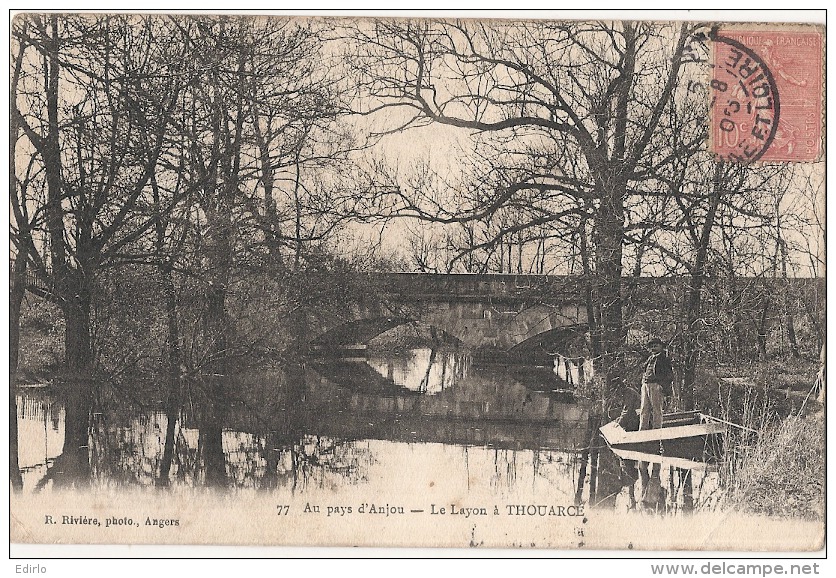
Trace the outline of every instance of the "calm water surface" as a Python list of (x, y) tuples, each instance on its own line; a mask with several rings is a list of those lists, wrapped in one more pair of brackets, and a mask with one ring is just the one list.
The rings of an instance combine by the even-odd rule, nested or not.
[[(421, 487), (449, 495), (486, 491), (501, 497), (521, 494), (563, 496), (562, 503), (621, 509), (676, 512), (717, 506), (717, 474), (709, 468), (679, 469), (668, 465), (619, 460), (595, 434), (582, 382), (593, 370), (559, 358), (553, 367), (477, 364), (461, 351), (429, 348), (348, 359), (308, 360), (290, 368), (250, 372), (222, 382), (186, 384), (169, 437), (169, 458), (165, 450), (169, 419), (164, 400), (142, 399), (139, 393), (124, 392), (95, 402), (92, 416), (79, 411), (66, 398), (45, 389), (29, 388), (18, 395), (19, 459), (27, 493), (68, 486), (155, 486), (165, 461), (169, 462), (171, 486), (210, 486), (232, 492), (247, 489), (304, 493), (313, 490), (341, 491), (362, 488), (374, 494), (412, 495)], [(82, 441), (73, 445), (71, 436), (82, 436)]]

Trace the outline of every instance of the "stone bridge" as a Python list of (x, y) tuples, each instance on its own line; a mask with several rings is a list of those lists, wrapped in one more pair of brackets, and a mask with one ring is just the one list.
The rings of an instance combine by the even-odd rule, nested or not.
[[(434, 327), (468, 347), (498, 357), (546, 359), (547, 354), (583, 355), (581, 339), (587, 331), (586, 296), (589, 280), (579, 276), (546, 275), (387, 273), (350, 273), (343, 281), (353, 289), (342, 293), (344, 302), (337, 307), (323, 308), (309, 326), (308, 342), (314, 352), (330, 352), (359, 349), (381, 333), (410, 322), (420, 322)], [(678, 307), (689, 281), (689, 277), (668, 276), (664, 277), (622, 277), (622, 297), (636, 309), (669, 309)], [(798, 278), (780, 279), (760, 277), (737, 278), (738, 291), (745, 291), (752, 296), (766, 296), (777, 291), (812, 294), (815, 307), (824, 294), (824, 278)]]
[(555, 344), (574, 339), (586, 331), (587, 319), (581, 283), (577, 277), (557, 276), (393, 273), (356, 274), (349, 282), (362, 289), (336, 313), (318, 312), (310, 344), (313, 350), (325, 353), (361, 348), (373, 338), (400, 325), (412, 322), (419, 322), (436, 328), (469, 348), (526, 357), (533, 351), (545, 351)]
[[(466, 346), (493, 355), (517, 357), (542, 357), (545, 353), (583, 354), (571, 346), (587, 331), (586, 296), (589, 280), (578, 276), (551, 275), (389, 273), (372, 272), (341, 274), (320, 273), (308, 279), (312, 288), (330, 287), (336, 291), (328, 301), (331, 305), (311, 307), (306, 324), (307, 338), (303, 340), (313, 352), (324, 353), (360, 349), (377, 336), (400, 325), (417, 322), (432, 326)], [(664, 309), (678, 306), (688, 281), (686, 277), (669, 276), (663, 277), (622, 277), (622, 296), (638, 308)], [(737, 290), (759, 295), (768, 295), (777, 291), (809, 294), (812, 311), (818, 311), (824, 304), (825, 278), (792, 278), (740, 277), (735, 282), (741, 285)], [(25, 280), (26, 291), (49, 299), (53, 291), (52, 285), (27, 269)], [(10, 288), (14, 280), (14, 257), (10, 261)]]

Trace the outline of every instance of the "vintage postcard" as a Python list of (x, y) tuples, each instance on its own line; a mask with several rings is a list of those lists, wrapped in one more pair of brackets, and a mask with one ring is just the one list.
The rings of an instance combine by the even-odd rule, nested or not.
[(19, 13), (10, 22), (10, 540), (16, 544), (125, 544), (406, 547), (811, 552), (825, 547), (825, 28), (816, 24), (675, 21), (262, 16), (197, 14)]

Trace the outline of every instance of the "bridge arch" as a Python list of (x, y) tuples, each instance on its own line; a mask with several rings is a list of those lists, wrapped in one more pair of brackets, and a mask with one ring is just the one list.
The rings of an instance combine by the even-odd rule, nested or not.
[(349, 319), (340, 319), (321, 327), (322, 332), (309, 343), (316, 349), (322, 351), (349, 349), (368, 342), (379, 335), (396, 327), (411, 322), (418, 322), (434, 327), (473, 349), (506, 353), (515, 357), (528, 357), (535, 352), (544, 357), (545, 350), (542, 344), (551, 344), (577, 334), (586, 324), (585, 309), (573, 304), (555, 305), (536, 303), (496, 303), (489, 300), (478, 301), (451, 298), (404, 308), (396, 314), (382, 314), (380, 309), (357, 310)]
[(513, 355), (534, 351), (541, 352), (551, 355), (572, 355), (578, 347), (578, 342), (585, 341), (588, 330), (588, 324), (576, 324), (556, 328), (536, 334), (520, 342), (508, 351)]
[(329, 347), (342, 348), (355, 345), (366, 344), (373, 339), (386, 332), (402, 325), (413, 323), (423, 323), (439, 330), (463, 343), (461, 338), (450, 331), (451, 328), (440, 327), (415, 317), (393, 316), (381, 316), (360, 319), (349, 321), (328, 330), (312, 340), (310, 344), (318, 349), (324, 349)]

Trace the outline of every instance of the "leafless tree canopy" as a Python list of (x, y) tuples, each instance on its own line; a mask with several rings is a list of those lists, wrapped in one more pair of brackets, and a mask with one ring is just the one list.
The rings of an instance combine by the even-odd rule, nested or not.
[[(321, 19), (50, 14), (18, 16), (13, 23), (11, 55), (10, 191), (16, 280), (36, 279), (40, 293), (59, 307), (66, 326), (66, 362), (71, 372), (88, 372), (110, 355), (123, 367), (143, 361), (115, 351), (106, 333), (124, 328), (121, 291), (135, 283), (166, 298), (148, 309), (146, 323), (160, 315), (166, 372), (227, 373), (230, 359), (250, 354), (271, 332), (246, 304), (258, 300), (274, 322), (302, 323), (299, 311), (334, 295), (332, 287), (312, 287), (304, 275), (367, 268), (446, 272), (570, 273), (583, 281), (592, 350), (613, 390), (619, 387), (625, 343), (631, 329), (646, 329), (629, 279), (650, 275), (683, 277), (683, 307), (668, 320), (685, 358), (684, 404), (705, 342), (705, 324), (742, 323), (741, 319), (707, 313), (706, 292), (723, 278), (730, 304), (751, 298), (751, 322), (761, 353), (774, 300), (749, 295), (740, 284), (743, 277), (788, 278), (812, 271), (822, 275), (820, 166), (734, 165), (716, 161), (706, 148), (707, 68), (694, 55), (694, 43), (707, 29), (692, 23)], [(408, 155), (408, 136), (435, 130), (456, 142), (435, 141), (446, 163)]]

